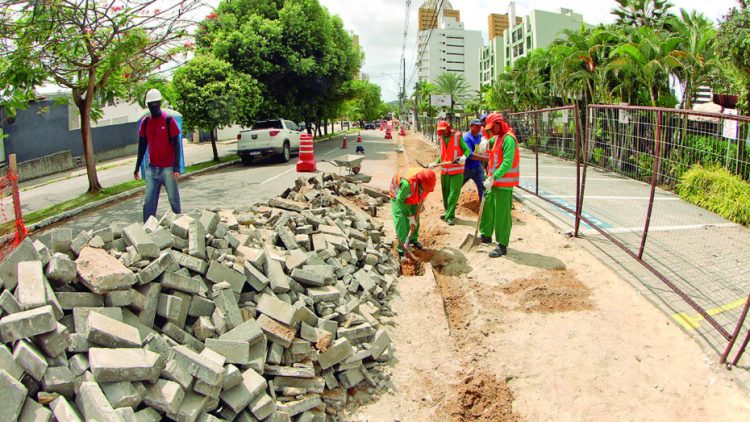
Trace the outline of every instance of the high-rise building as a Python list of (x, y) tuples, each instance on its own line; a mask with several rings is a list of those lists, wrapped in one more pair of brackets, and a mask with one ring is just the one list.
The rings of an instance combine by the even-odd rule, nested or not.
[[(423, 4), (420, 8), (420, 30), (418, 34), (418, 49), (417, 64), (419, 80), (434, 82), (439, 75), (445, 72), (461, 74), (468, 84), (471, 91), (479, 91), (479, 70), (480, 52), (482, 45), (482, 39), (481, 32), (465, 30), (459, 19), (461, 13), (453, 10), (449, 1), (444, 1), (441, 9), (437, 15), (436, 26), (431, 27), (429, 22), (434, 22), (437, 4), (436, 0), (432, 0)], [(428, 21), (429, 16), (422, 10), (433, 10), (432, 21)], [(428, 29), (423, 29), (423, 24)]]
[[(438, 28), (438, 14), (437, 8), (439, 4), (437, 0), (428, 0), (420, 6), (418, 14), (418, 30), (423, 31)], [(460, 22), (460, 11), (451, 9), (453, 8), (449, 1), (444, 1), (440, 11), (443, 16), (455, 18), (455, 20)]]
[[(510, 24), (510, 20), (508, 14), (489, 14), (488, 17), (488, 29), (489, 39), (492, 40), (496, 37), (503, 36), (504, 32), (509, 28)], [(520, 24), (521, 22), (520, 18), (516, 18), (516, 24)]]

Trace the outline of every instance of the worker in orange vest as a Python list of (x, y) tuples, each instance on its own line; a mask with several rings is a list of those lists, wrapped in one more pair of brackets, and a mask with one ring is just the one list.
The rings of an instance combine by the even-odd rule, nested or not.
[(424, 249), (418, 239), (420, 223), (419, 214), (426, 196), (434, 190), (436, 182), (435, 172), (429, 169), (409, 168), (404, 176), (400, 173), (396, 174), (392, 180), (389, 192), (391, 199), (391, 207), (393, 220), (398, 242), (397, 248), (399, 255), (404, 256), (403, 245), (411, 245), (418, 249)]
[(486, 119), (485, 128), (490, 131), (492, 148), (489, 152), (488, 177), (485, 182), (486, 196), (484, 207), (480, 223), (480, 231), (483, 243), (491, 243), (493, 232), (498, 246), (488, 253), (493, 258), (506, 255), (512, 224), (512, 217), (511, 213), (513, 193), (513, 188), (519, 185), (520, 177), (520, 156), (517, 138), (512, 130), (499, 113), (492, 113)]
[(452, 130), (451, 125), (446, 121), (439, 121), (437, 127), (438, 141), (440, 145), (440, 155), (436, 161), (431, 167), (441, 166), (441, 182), (443, 201), (445, 212), (440, 218), (446, 221), (447, 225), (454, 225), (455, 211), (460, 196), (464, 175), (464, 166), (467, 159), (473, 154), (463, 139), (460, 132)]

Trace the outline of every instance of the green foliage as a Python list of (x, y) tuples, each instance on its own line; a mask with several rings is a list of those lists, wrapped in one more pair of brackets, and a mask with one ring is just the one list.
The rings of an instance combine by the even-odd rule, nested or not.
[(342, 108), (341, 116), (353, 121), (369, 121), (374, 120), (382, 116), (383, 108), (383, 103), (381, 99), (381, 91), (378, 85), (367, 81), (359, 80), (353, 80), (346, 84), (344, 89), (351, 98), (345, 102)]
[(729, 220), (745, 225), (750, 225), (750, 184), (737, 176), (733, 175), (726, 169), (715, 166), (704, 167), (700, 165), (695, 165), (683, 175), (677, 188), (678, 194), (685, 200), (716, 213)]
[(616, 0), (618, 6), (611, 11), (617, 18), (618, 24), (635, 27), (642, 26), (661, 27), (670, 15), (669, 10), (672, 6), (667, 0)]
[(175, 108), (183, 114), (185, 128), (198, 128), (211, 130), (233, 124), (249, 125), (254, 119), (261, 101), (260, 90), (256, 81), (251, 76), (233, 71), (231, 64), (208, 55), (198, 55), (186, 65), (178, 69), (173, 78), (173, 89), (176, 94), (175, 101)]

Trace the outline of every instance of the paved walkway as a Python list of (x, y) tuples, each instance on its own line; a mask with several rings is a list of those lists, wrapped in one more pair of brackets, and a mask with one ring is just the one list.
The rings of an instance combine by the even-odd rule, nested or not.
[[(643, 259), (664, 275), (716, 319), (723, 329), (730, 333), (734, 330), (746, 298), (750, 290), (750, 230), (687, 202), (670, 192), (657, 189)], [(585, 189), (583, 209), (585, 216), (636, 253), (640, 245), (648, 204), (650, 185), (589, 166)], [(629, 277), (634, 286), (671, 316), (675, 322), (720, 354), (727, 343), (717, 329), (708, 324), (694, 309), (655, 276), (587, 224), (581, 224), (582, 237), (587, 239), (600, 256), (620, 273)], [(539, 194), (574, 210), (576, 190), (576, 163), (545, 155), (539, 155)], [(542, 209), (548, 218), (562, 230), (567, 232), (573, 228), (574, 217), (560, 209), (519, 189), (518, 196)], [(523, 151), (521, 159), (522, 186), (532, 191), (536, 188), (535, 163), (533, 152)], [(749, 352), (740, 363), (750, 364)], [(741, 338), (750, 328), (750, 320), (742, 331)]]

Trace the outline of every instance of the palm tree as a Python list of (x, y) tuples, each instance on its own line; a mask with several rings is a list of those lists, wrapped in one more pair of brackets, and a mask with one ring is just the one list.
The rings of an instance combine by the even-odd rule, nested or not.
[(453, 115), (455, 104), (462, 104), (469, 95), (469, 84), (461, 74), (449, 72), (444, 72), (435, 79), (435, 88), (437, 93), (451, 96), (452, 100), (450, 110), (451, 117)]
[(718, 60), (715, 51), (716, 30), (710, 21), (703, 15), (694, 11), (689, 12), (681, 8), (679, 17), (674, 17), (667, 22), (670, 30), (682, 39), (677, 51), (672, 55), (678, 59), (680, 64), (674, 73), (683, 85), (684, 95), (682, 108), (691, 109), (695, 90), (700, 86), (709, 82), (711, 77), (718, 67)]
[(648, 26), (654, 28), (661, 28), (670, 14), (669, 11), (673, 5), (666, 0), (616, 0), (618, 6), (612, 10), (612, 14), (617, 15), (617, 24), (632, 27)]

